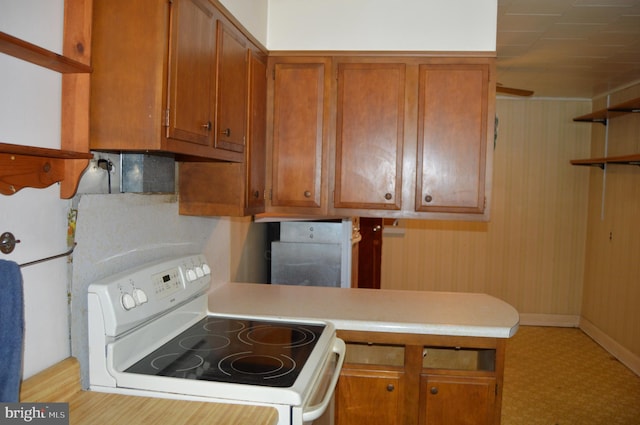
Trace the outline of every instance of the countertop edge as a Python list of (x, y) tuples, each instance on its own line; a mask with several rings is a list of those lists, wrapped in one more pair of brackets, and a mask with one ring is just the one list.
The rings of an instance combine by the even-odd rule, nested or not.
[(519, 327), (519, 322), (515, 324), (511, 328), (474, 326), (426, 325), (416, 325), (404, 323), (384, 323), (353, 321), (348, 321), (327, 319), (339, 330), (398, 333), (435, 335), (444, 336), (483, 337), (488, 338), (510, 338), (515, 335)]
[[(506, 302), (488, 294), (422, 291), (374, 290), (347, 288), (328, 288), (229, 282), (215, 285), (209, 293), (209, 309), (212, 313), (219, 314), (262, 316), (282, 319), (319, 320), (330, 322), (339, 330), (399, 333), (433, 335), (499, 338), (509, 338), (515, 335), (519, 327), (520, 317), (516, 309)], [(308, 303), (302, 302), (306, 297), (313, 301)], [(412, 310), (421, 310), (427, 305), (426, 312)]]

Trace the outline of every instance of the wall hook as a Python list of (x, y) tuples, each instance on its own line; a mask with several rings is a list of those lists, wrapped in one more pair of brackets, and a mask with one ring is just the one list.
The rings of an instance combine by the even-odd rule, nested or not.
[(0, 251), (5, 254), (11, 253), (14, 249), (16, 244), (21, 242), (20, 240), (16, 240), (14, 236), (11, 232), (4, 232), (0, 237)]

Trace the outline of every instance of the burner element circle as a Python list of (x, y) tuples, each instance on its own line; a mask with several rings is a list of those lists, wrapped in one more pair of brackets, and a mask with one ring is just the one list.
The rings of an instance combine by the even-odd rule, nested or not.
[(230, 333), (242, 331), (246, 326), (242, 321), (236, 320), (232, 320), (220, 318), (209, 317), (203, 327), (206, 331), (218, 333)]
[(220, 349), (228, 347), (230, 344), (230, 339), (222, 335), (210, 334), (204, 334), (202, 335), (194, 335), (188, 336), (180, 340), (179, 345), (182, 348), (192, 351), (197, 351), (206, 352)]
[(251, 352), (239, 352), (225, 357), (219, 361), (218, 368), (226, 375), (231, 376), (235, 374), (254, 375), (258, 375), (265, 379), (275, 379), (288, 374), (294, 371), (296, 367), (296, 363), (294, 359), (283, 354), (270, 355), (268, 354), (259, 354)]
[(181, 353), (170, 353), (168, 354), (161, 355), (153, 359), (150, 364), (155, 369), (161, 371), (169, 368), (177, 372), (182, 372), (198, 368), (199, 367), (204, 364), (204, 360), (201, 356), (194, 354), (186, 356)]
[(301, 326), (292, 327), (288, 326), (270, 325), (261, 325), (259, 326), (254, 326), (243, 331), (237, 337), (246, 344), (251, 345), (257, 345), (276, 346), (288, 348), (298, 347), (313, 343), (316, 338), (315, 334), (311, 331)]

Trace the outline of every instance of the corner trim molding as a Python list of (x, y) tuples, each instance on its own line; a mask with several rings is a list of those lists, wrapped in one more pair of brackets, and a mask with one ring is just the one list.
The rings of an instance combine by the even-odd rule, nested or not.
[(640, 356), (633, 353), (609, 336), (596, 326), (584, 317), (580, 318), (579, 328), (605, 349), (607, 351), (615, 357), (623, 364), (633, 371), (636, 375), (640, 376)]

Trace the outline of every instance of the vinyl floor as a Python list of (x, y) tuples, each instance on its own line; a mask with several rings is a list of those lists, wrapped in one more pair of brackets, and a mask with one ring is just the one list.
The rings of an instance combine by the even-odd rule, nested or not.
[(502, 412), (502, 425), (640, 425), (640, 378), (579, 329), (573, 328), (539, 327), (521, 326), (516, 335), (507, 341)]

